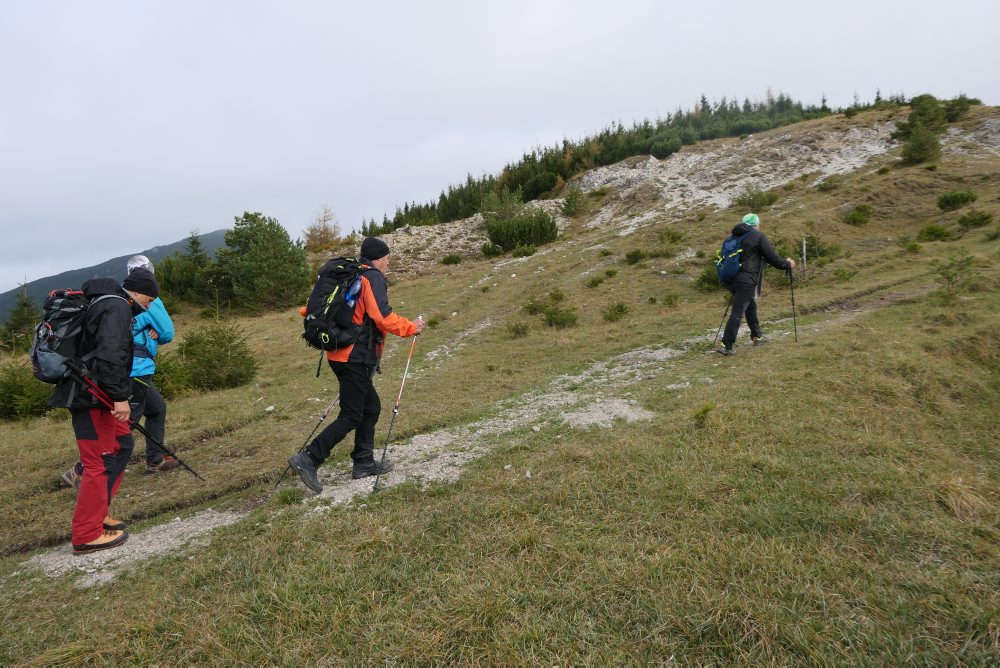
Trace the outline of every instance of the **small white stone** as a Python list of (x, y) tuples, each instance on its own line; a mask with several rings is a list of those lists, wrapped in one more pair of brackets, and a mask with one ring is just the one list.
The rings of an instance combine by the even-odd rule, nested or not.
[(502, 468), (506, 471), (510, 471), (512, 469), (512, 465), (511, 464), (507, 464)]
[(516, 273), (512, 274), (511, 273), (511, 278), (515, 278), (516, 277)]
[(458, 315), (457, 311), (451, 313), (451, 317), (454, 317)]
[(525, 473), (525, 477), (528, 479), (532, 478), (530, 470), (526, 470)]
[(269, 413), (274, 411), (275, 410), (275, 406), (271, 405), (265, 408), (265, 412), (267, 412)]
[(662, 270), (660, 272), (661, 275), (666, 275), (668, 271)]
[(536, 433), (540, 432), (541, 431), (541, 427), (537, 425), (536, 425), (532, 427), (532, 431)]

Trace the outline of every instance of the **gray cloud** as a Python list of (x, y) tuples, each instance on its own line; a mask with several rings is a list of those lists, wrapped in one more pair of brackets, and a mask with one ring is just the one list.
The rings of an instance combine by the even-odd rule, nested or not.
[(210, 230), (227, 226), (244, 210), (260, 210), (279, 219), (296, 236), (326, 202), (347, 229), (409, 200), (426, 201), (470, 173), (495, 172), (534, 146), (582, 136), (618, 119), (627, 123), (689, 107), (702, 95), (762, 97), (769, 87), (816, 104), (825, 92), (832, 105), (848, 105), (855, 93), (868, 100), (876, 91), (949, 95), (965, 91), (995, 104), (1000, 83), (985, 64), (1000, 62), (994, 31), (1000, 11), (994, 2), (950, 2), (946, 11), (962, 29), (942, 29), (941, 6), (927, 2), (840, 2), (822, 7), (788, 1), (755, 3), (706, 2), (684, 7), (653, 1), (592, 2), (421, 3), (231, 2), (131, 3), (7, 2), (0, 23), (0, 222), (0, 291), (31, 279), (184, 238), (190, 229)]

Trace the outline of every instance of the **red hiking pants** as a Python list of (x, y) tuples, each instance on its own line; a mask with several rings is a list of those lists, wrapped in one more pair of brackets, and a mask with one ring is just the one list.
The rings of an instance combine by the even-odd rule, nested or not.
[(121, 482), (121, 478), (133, 449), (134, 443), (128, 424), (115, 419), (109, 409), (95, 408), (88, 410), (71, 410), (72, 423), (78, 446), (83, 473), (72, 520), (72, 545), (81, 545), (95, 540), (103, 534), (103, 520), (108, 514), (109, 506)]

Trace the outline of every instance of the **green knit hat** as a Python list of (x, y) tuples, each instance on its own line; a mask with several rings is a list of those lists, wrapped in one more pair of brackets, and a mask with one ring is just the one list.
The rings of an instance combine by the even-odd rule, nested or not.
[(760, 221), (759, 217), (753, 213), (748, 213), (743, 217), (741, 222), (746, 225), (753, 227), (759, 226)]

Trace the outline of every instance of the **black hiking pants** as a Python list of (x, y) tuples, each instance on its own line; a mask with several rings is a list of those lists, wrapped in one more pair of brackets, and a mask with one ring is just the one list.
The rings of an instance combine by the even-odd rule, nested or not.
[(374, 368), (361, 364), (330, 361), (330, 365), (339, 382), (339, 398), (340, 412), (336, 420), (327, 427), (307, 446), (306, 451), (318, 465), (326, 460), (334, 446), (346, 437), (351, 430), (355, 431), (355, 443), (351, 458), (356, 463), (370, 463), (374, 461), (375, 429), (380, 414), (381, 406), (380, 399), (373, 385)]
[[(154, 384), (152, 375), (132, 378), (131, 417), (135, 424), (144, 419), (144, 426), (149, 435), (160, 442), (164, 442), (166, 411), (166, 402)], [(159, 464), (164, 460), (165, 452), (147, 436), (146, 441), (145, 459), (147, 463), (154, 466)]]
[(757, 313), (757, 307), (755, 299), (756, 287), (754, 283), (732, 283), (726, 286), (733, 296), (731, 312), (725, 328), (722, 340), (725, 348), (732, 348), (737, 336), (744, 313), (753, 338), (758, 338), (762, 336), (762, 332)]

